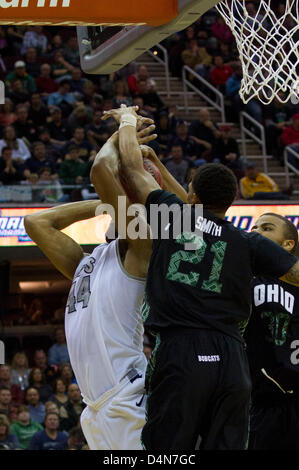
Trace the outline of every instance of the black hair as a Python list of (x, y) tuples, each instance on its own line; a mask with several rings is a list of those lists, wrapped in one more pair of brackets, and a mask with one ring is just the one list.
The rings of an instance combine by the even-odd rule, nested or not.
[(230, 207), (236, 197), (237, 189), (237, 180), (234, 174), (230, 169), (223, 165), (218, 163), (210, 163), (200, 166), (192, 181), (193, 190), (199, 199), (200, 203), (204, 205), (206, 209), (210, 209), (211, 211), (226, 210)]
[(297, 251), (299, 245), (298, 240), (298, 232), (296, 227), (290, 220), (285, 217), (275, 213), (265, 213), (260, 217), (269, 215), (270, 216), (274, 216), (278, 218), (284, 222), (285, 226), (284, 234), (285, 238), (285, 240), (291, 240), (295, 241), (293, 249), (289, 253), (295, 254)]
[(7, 150), (11, 151), (12, 149), (10, 147), (6, 146), (2, 148), (1, 154), (3, 155), (4, 151), (8, 151)]

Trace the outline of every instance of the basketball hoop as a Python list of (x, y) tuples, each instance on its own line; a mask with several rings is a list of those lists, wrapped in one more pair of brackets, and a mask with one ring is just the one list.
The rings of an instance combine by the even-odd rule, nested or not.
[(239, 53), (243, 74), (240, 91), (241, 100), (247, 104), (252, 98), (256, 98), (265, 104), (270, 104), (275, 97), (283, 103), (290, 101), (294, 103), (299, 102), (299, 82), (298, 78), (299, 66), (299, 0), (285, 0), (285, 5), (281, 4), (279, 9), (274, 10), (271, 0), (260, 0), (255, 8), (255, 2), (244, 0), (223, 0), (215, 7), (233, 32)]

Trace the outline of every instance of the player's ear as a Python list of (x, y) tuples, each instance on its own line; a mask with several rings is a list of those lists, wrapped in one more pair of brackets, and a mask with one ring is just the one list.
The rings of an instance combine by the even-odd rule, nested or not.
[(295, 245), (295, 241), (293, 240), (284, 240), (282, 244), (282, 247), (288, 251), (290, 253), (293, 249)]

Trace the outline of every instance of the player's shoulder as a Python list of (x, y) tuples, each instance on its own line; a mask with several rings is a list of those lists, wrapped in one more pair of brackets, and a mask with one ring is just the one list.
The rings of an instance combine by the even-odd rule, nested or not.
[(147, 207), (152, 204), (156, 204), (159, 205), (164, 204), (168, 205), (177, 204), (181, 206), (184, 204), (183, 201), (174, 194), (162, 189), (158, 189), (153, 191), (148, 195), (146, 202)]

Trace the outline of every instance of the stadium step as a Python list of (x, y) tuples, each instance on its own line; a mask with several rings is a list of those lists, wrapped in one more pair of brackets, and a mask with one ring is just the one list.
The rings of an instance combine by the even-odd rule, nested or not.
[[(207, 103), (202, 97), (191, 91), (188, 92), (188, 109), (185, 109), (184, 92), (184, 88), (182, 80), (177, 77), (169, 77), (169, 86), (170, 96), (167, 96), (167, 85), (164, 65), (156, 61), (155, 58), (147, 53), (144, 53), (136, 59), (137, 65), (146, 65), (150, 76), (156, 83), (157, 91), (167, 107), (177, 105), (177, 117), (188, 122), (198, 119), (198, 112), (201, 107), (209, 109), (213, 121), (217, 122), (218, 126), (222, 124), (231, 125), (231, 136), (237, 140), (241, 154), (243, 153), (243, 148), (241, 136), (241, 130), (239, 125), (235, 123), (223, 123), (221, 120), (221, 113)], [(255, 162), (260, 170), (263, 171), (264, 165), (264, 158), (261, 146), (255, 141), (247, 137), (244, 142), (246, 147), (246, 159)], [(266, 155), (268, 174), (276, 181), (280, 188), (286, 187), (286, 178), (284, 169), (271, 155)], [(299, 178), (290, 177), (294, 185), (294, 198), (298, 199), (299, 189)]]

